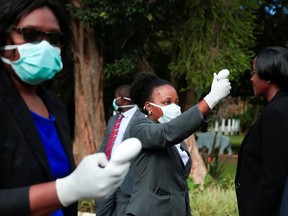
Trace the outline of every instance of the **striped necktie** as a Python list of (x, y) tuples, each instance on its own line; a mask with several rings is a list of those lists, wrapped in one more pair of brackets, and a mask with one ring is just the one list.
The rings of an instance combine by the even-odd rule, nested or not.
[(107, 143), (106, 151), (105, 151), (107, 159), (109, 160), (111, 156), (112, 149), (117, 136), (118, 135), (119, 127), (124, 116), (124, 114), (121, 114), (116, 121), (111, 133), (109, 139)]

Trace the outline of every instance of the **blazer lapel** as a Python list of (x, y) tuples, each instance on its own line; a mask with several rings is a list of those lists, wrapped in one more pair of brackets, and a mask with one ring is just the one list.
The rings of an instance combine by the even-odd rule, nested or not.
[(0, 80), (0, 95), (7, 104), (14, 116), (16, 121), (17, 121), (19, 126), (23, 132), (23, 134), (27, 140), (27, 142), (30, 146), (32, 151), (47, 174), (51, 178), (50, 168), (49, 167), (48, 162), (45, 151), (43, 147), (42, 142), (28, 108), (18, 92), (14, 86), (11, 80), (8, 76), (5, 71), (2, 70)]

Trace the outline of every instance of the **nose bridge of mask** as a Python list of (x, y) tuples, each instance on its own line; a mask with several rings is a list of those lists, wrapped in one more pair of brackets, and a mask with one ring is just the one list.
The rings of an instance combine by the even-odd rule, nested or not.
[(27, 43), (21, 44), (5, 45), (5, 46), (0, 48), (2, 50), (7, 50), (20, 49), (24, 49), (28, 48), (30, 49), (34, 47), (37, 47), (37, 45), (44, 46), (42, 45), (49, 46), (50, 46), (54, 48), (60, 53), (60, 51), (61, 51), (59, 47), (53, 46), (46, 40), (42, 40), (41, 42), (37, 43)]
[(172, 103), (170, 104), (166, 106), (165, 106), (161, 108), (166, 110), (164, 111), (173, 110), (177, 110), (177, 111), (181, 110), (180, 106), (176, 105), (178, 104)]
[(158, 119), (158, 122), (163, 123), (168, 122), (175, 118), (181, 114), (181, 110), (180, 106), (176, 105), (178, 104), (173, 103), (162, 107), (163, 116)]
[[(43, 67), (47, 67), (49, 68), (51, 64), (53, 64), (57, 65), (60, 69), (61, 70), (63, 66), (62, 63), (62, 61), (57, 61), (60, 59), (61, 59), (60, 52), (61, 52), (59, 47), (55, 47), (51, 45), (48, 41), (44, 40), (42, 40), (39, 44), (39, 45), (32, 46), (27, 49), (23, 50), (25, 52), (34, 52), (34, 55), (39, 57), (39, 62), (40, 60)], [(45, 51), (46, 53), (39, 54), (38, 50), (40, 46), (41, 47), (45, 48)], [(55, 52), (60, 58), (59, 58), (53, 59), (55, 58), (49, 58), (50, 55), (51, 57), (56, 54), (53, 53)], [(56, 60), (53, 62), (51, 62), (51, 60)], [(30, 48), (33, 47), (32, 49)]]
[(155, 104), (151, 102), (148, 103), (150, 104), (157, 107), (161, 109), (163, 113), (164, 116), (166, 112), (167, 114), (167, 110), (169, 112), (171, 110), (178, 110), (176, 111), (181, 112), (181, 110), (180, 106), (176, 105), (178, 104), (172, 103), (168, 105), (162, 106)]

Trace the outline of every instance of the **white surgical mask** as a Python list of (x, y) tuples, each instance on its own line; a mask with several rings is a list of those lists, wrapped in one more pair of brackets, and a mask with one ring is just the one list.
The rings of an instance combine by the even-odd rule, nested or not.
[(169, 122), (173, 119), (180, 115), (181, 115), (181, 107), (174, 103), (164, 106), (160, 106), (155, 104), (151, 102), (148, 102), (152, 105), (160, 108), (161, 109), (163, 114), (158, 120), (159, 123), (164, 123)]
[(37, 43), (27, 43), (19, 45), (8, 45), (0, 48), (3, 50), (10, 50), (17, 49), (19, 53), (20, 57), (17, 61), (10, 61), (9, 59), (2, 57), (1, 58), (4, 62), (11, 65), (17, 75), (22, 81), (31, 85), (36, 85), (41, 83), (52, 78), (55, 74), (61, 70), (63, 66), (61, 61), (60, 48), (50, 45), (50, 43), (45, 40), (41, 41), (43, 42)]

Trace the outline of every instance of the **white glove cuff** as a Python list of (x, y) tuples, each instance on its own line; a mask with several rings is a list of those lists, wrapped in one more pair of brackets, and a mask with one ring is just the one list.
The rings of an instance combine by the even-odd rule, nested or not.
[(70, 190), (74, 187), (70, 184), (69, 177), (68, 175), (67, 177), (59, 179), (56, 180), (56, 189), (57, 195), (59, 199), (59, 200), (64, 207), (66, 207), (73, 203), (77, 201), (78, 199), (73, 191), (74, 190)]
[(213, 96), (210, 92), (209, 94), (204, 97), (204, 99), (208, 105), (210, 109), (213, 109), (215, 105), (220, 101), (218, 100), (214, 97)]

